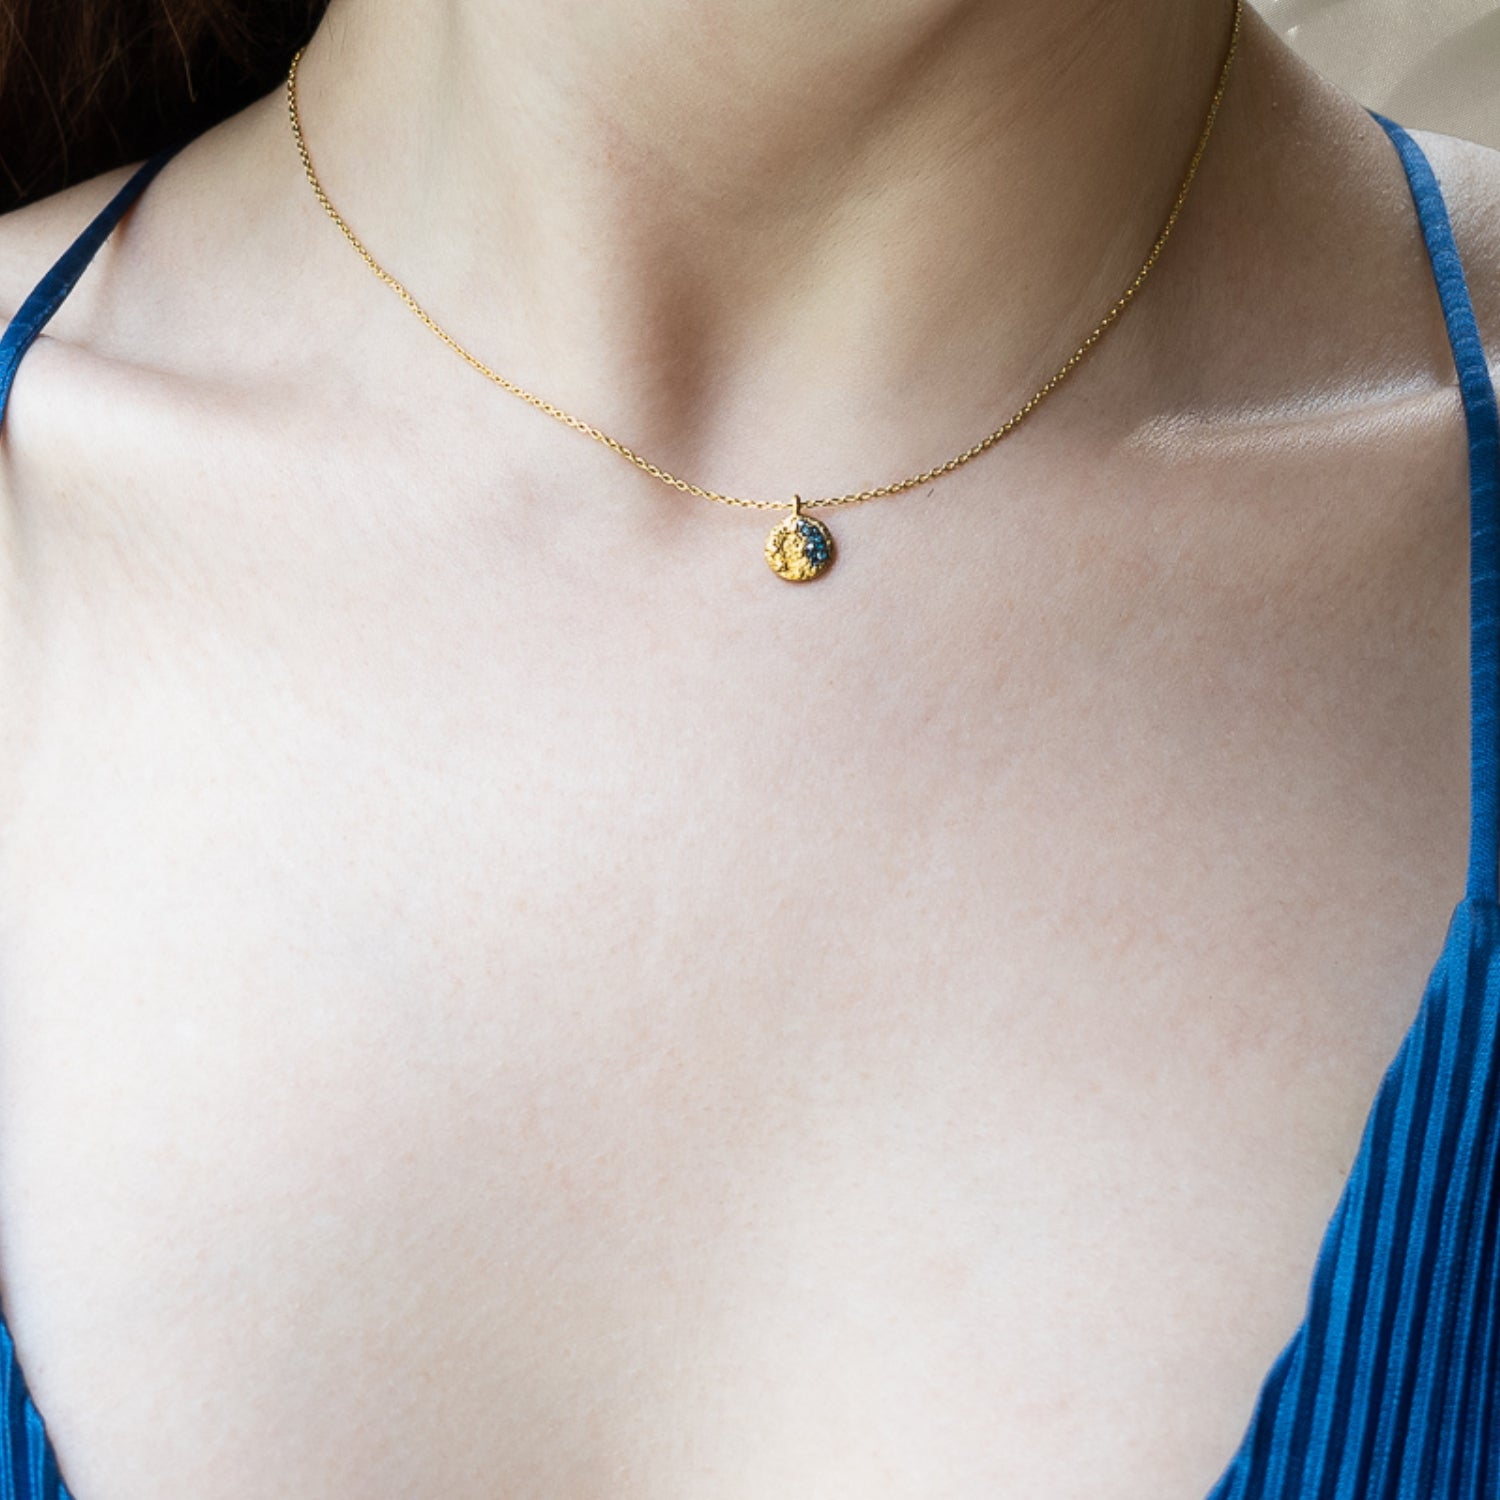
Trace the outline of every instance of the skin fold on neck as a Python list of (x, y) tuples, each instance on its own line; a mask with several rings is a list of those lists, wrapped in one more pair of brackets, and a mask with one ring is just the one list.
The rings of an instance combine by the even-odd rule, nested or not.
[(482, 344), (502, 372), (660, 459), (741, 456), (740, 486), (849, 488), (848, 452), (824, 452), (829, 432), (850, 432), (870, 463), (915, 468), (949, 453), (914, 454), (880, 434), (911, 425), (913, 402), (933, 402), (934, 442), (972, 443), (1050, 375), (1130, 282), (1164, 223), (1201, 128), (1230, 36), (1231, 4), (1150, 0), (1127, 6), (1092, 0), (889, 0), (862, 7), (770, 0), (719, 7), (679, 0), (566, 0), (542, 7), (516, 0), (447, 0), (418, 8), (388, 0), (335, 0), (298, 68), (298, 101), (310, 151), (326, 190), (364, 243), (462, 343)]

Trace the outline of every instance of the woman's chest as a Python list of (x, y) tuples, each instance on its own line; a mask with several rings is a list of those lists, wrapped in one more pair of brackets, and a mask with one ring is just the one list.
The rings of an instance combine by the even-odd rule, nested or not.
[(538, 610), (404, 583), (386, 615), (372, 607), (373, 581), (306, 591), (245, 571), (186, 594), (157, 577), (50, 593), (28, 624), (8, 753), (0, 1023), (0, 1274), (20, 1353), (78, 1499), (312, 1497), (770, 1495), (1202, 1496), (1239, 1439), (1259, 1382), (1300, 1315), (1313, 1259), (1379, 1076), (1414, 1012), (1463, 869), (1463, 613), (1438, 600), (1432, 640), (1403, 648), (1401, 605), (1373, 639), (1318, 595), (1290, 594), (1271, 612), (1230, 590), (1217, 610), (1146, 562), (1136, 584), (972, 594), (937, 614), (856, 605), (747, 632), (614, 594)]

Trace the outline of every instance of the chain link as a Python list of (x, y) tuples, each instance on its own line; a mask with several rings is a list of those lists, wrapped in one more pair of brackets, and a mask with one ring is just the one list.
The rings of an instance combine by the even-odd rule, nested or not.
[[(900, 481), (843, 495), (802, 502), (803, 510), (854, 504), (904, 492), (955, 471), (1007, 436), (1054, 391), (1096, 344), (1143, 285), (1156, 262), (1178, 218), (1207, 145), (1226, 86), (1240, 33), (1243, 0), (1235, 0), (1230, 40), (1204, 125), (1185, 176), (1162, 230), (1133, 281), (1065, 363), (1004, 424), (970, 448), (939, 465)], [(309, 181), (322, 207), (378, 278), (396, 292), (422, 322), (480, 374), (559, 421), (600, 442), (648, 474), (685, 493), (722, 504), (760, 509), (785, 509), (787, 502), (746, 499), (702, 488), (661, 469), (601, 430), (504, 378), (460, 344), (429, 316), (404, 285), (377, 262), (331, 203), (315, 172), (303, 134), (297, 106), (296, 71), (305, 48), (298, 48), (291, 61), (286, 81), (288, 111), (295, 144)]]

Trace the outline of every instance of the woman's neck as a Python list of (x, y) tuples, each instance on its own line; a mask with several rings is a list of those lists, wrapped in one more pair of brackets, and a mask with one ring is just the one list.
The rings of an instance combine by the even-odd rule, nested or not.
[(551, 0), (334, 0), (298, 71), (298, 104), (314, 163), (330, 196), (371, 250), (462, 341), (485, 348), (503, 372), (600, 424), (625, 422), (638, 443), (722, 452), (728, 432), (796, 420), (805, 454), (827, 422), (875, 424), (903, 409), (940, 369), (974, 393), (963, 429), (1013, 394), (1022, 399), (1066, 357), (1135, 273), (1163, 223), (1201, 129), (1230, 35), (1231, 0), (870, 0), (853, 7), (840, 0)]

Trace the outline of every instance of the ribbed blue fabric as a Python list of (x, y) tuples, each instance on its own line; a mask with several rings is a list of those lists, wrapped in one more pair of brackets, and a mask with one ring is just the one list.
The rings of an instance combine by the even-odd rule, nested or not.
[(41, 1415), (30, 1398), (8, 1327), (0, 1318), (0, 1394), (3, 1398), (4, 1433), (0, 1437), (0, 1496), (5, 1500), (69, 1500)]
[[(1207, 1500), (1500, 1500), (1500, 1047), (1500, 907), (1497, 903), (1500, 795), (1500, 416), (1446, 208), (1426, 156), (1402, 127), (1371, 110), (1394, 144), (1407, 174), (1453, 348), (1469, 436), (1470, 518), (1471, 821), (1467, 880), (1414, 1020), (1378, 1089), (1356, 1159), (1319, 1251), (1303, 1320), (1262, 1384), (1241, 1443)], [(0, 1375), (4, 1428), (0, 1436), (0, 1500), (72, 1500), (0, 1313)], [(125, 209), (179, 145), (146, 161), (42, 279), (0, 338), (0, 423), (19, 358), (71, 288)]]

